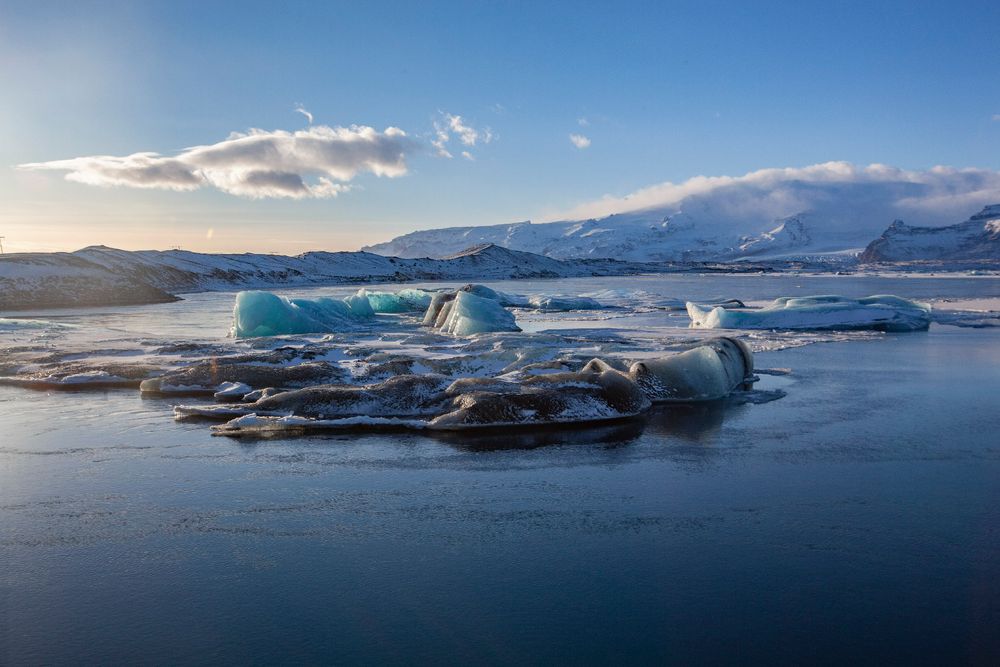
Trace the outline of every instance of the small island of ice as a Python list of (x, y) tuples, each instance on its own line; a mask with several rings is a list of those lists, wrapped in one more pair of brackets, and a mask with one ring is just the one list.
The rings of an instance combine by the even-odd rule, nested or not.
[(931, 305), (890, 295), (879, 295), (856, 299), (832, 295), (803, 297), (780, 297), (768, 306), (758, 310), (741, 310), (718, 307), (710, 308), (689, 302), (685, 305), (693, 328), (728, 329), (873, 330), (893, 332), (927, 330), (931, 316)]

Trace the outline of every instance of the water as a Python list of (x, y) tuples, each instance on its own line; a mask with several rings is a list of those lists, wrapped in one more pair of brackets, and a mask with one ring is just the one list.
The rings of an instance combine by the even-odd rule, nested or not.
[[(1000, 329), (933, 325), (927, 333), (852, 336), (798, 346), (757, 338), (757, 366), (791, 371), (786, 375), (763, 375), (761, 384), (788, 394), (770, 403), (661, 408), (639, 420), (609, 427), (445, 437), (406, 433), (347, 434), (246, 441), (212, 437), (204, 424), (172, 421), (169, 399), (141, 399), (135, 391), (40, 392), (0, 386), (0, 663), (364, 663), (485, 662), (671, 662), (695, 664), (782, 659), (789, 663), (991, 663), (1000, 655), (1000, 445), (1000, 344)], [(663, 277), (494, 284), (508, 291), (577, 293), (622, 288), (681, 298), (734, 297), (758, 301), (782, 295), (894, 293), (920, 299), (986, 299), (1000, 295), (996, 279), (923, 278)], [(146, 336), (220, 341), (233, 296), (214, 294), (159, 306), (36, 314), (77, 327), (52, 336), (52, 346), (117, 347)], [(526, 328), (633, 327), (658, 336), (685, 320), (637, 307), (605, 321), (584, 314), (523, 316)]]

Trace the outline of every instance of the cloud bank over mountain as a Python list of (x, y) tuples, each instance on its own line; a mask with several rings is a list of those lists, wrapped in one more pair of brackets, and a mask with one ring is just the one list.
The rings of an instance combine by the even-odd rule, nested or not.
[(696, 176), (680, 183), (666, 182), (641, 189), (621, 197), (606, 196), (545, 218), (549, 220), (571, 219), (581, 220), (649, 209), (676, 207), (680, 209), (693, 202), (710, 202), (716, 214), (740, 217), (752, 216), (773, 219), (837, 203), (834, 198), (850, 191), (852, 197), (862, 196), (866, 204), (922, 217), (948, 215), (1000, 200), (1000, 172), (984, 169), (937, 166), (927, 170), (906, 170), (882, 164), (860, 166), (839, 160), (803, 167), (761, 169), (741, 176)]
[(695, 177), (678, 184), (665, 183), (640, 190), (624, 197), (607, 197), (575, 207), (556, 220), (540, 224), (521, 223), (416, 232), (367, 248), (375, 252), (406, 257), (442, 256), (482, 242), (559, 257), (610, 257), (640, 261), (728, 260), (746, 257), (835, 252), (862, 248), (896, 219), (923, 226), (942, 226), (962, 221), (986, 205), (1000, 202), (1000, 172), (970, 168), (935, 167), (927, 170), (906, 170), (880, 164), (860, 166), (844, 162), (831, 162), (798, 168), (764, 169), (741, 176)]

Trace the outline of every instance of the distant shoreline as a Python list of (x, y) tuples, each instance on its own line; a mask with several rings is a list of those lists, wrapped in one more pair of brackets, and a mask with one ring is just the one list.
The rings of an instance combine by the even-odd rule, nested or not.
[(180, 301), (179, 295), (228, 290), (301, 288), (331, 286), (448, 281), (482, 281), (640, 275), (677, 273), (734, 274), (758, 273), (836, 275), (880, 274), (928, 276), (932, 274), (967, 277), (1000, 277), (1000, 262), (982, 261), (920, 262), (860, 264), (853, 258), (839, 260), (798, 258), (750, 262), (628, 262), (611, 259), (559, 259), (485, 244), (443, 259), (386, 257), (365, 252), (307, 253), (296, 256), (260, 254), (213, 254), (184, 251), (124, 251), (97, 245), (71, 253), (29, 253), (0, 255), (0, 313), (47, 309), (139, 305)]

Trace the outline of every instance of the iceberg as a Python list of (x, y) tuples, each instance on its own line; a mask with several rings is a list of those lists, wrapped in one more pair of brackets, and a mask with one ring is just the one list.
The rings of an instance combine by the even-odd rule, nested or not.
[(732, 338), (719, 338), (701, 343), (696, 347), (669, 357), (636, 362), (629, 368), (629, 377), (639, 385), (647, 396), (654, 402), (717, 400), (723, 398), (742, 386), (753, 381), (753, 358), (749, 347), (742, 341)]
[(241, 382), (224, 382), (219, 385), (214, 393), (214, 399), (222, 401), (237, 400), (241, 399), (254, 390), (248, 385)]
[(424, 324), (446, 333), (461, 336), (468, 336), (482, 333), (504, 331), (518, 332), (522, 330), (517, 326), (513, 315), (502, 307), (496, 292), (482, 286), (474, 286), (483, 288), (483, 293), (497, 295), (496, 299), (485, 296), (479, 296), (472, 291), (460, 290), (455, 293), (437, 293), (432, 299), (424, 318)]
[(243, 402), (214, 405), (179, 405), (174, 408), (176, 419), (201, 418), (230, 420), (212, 430), (215, 434), (238, 436), (265, 431), (271, 433), (334, 429), (407, 428), (447, 431), (489, 428), (579, 424), (627, 419), (643, 414), (657, 401), (691, 402), (721, 399), (754, 381), (752, 353), (744, 343), (730, 337), (708, 340), (670, 357), (638, 361), (629, 366), (621, 359), (593, 359), (577, 371), (561, 371), (525, 377), (463, 377), (456, 379), (444, 374), (428, 373), (398, 375), (381, 382), (362, 385), (326, 384), (282, 392), (244, 396)]
[(778, 298), (767, 307), (757, 310), (737, 310), (720, 307), (710, 308), (689, 302), (685, 305), (693, 328), (724, 329), (796, 329), (819, 330), (872, 330), (894, 332), (927, 330), (931, 317), (931, 305), (890, 295), (878, 295), (857, 299), (833, 295)]
[(597, 310), (604, 308), (599, 302), (592, 298), (581, 296), (577, 297), (533, 295), (528, 300), (529, 305), (533, 308), (545, 311)]
[(375, 313), (400, 313), (420, 311), (425, 311), (430, 304), (435, 293), (418, 289), (407, 288), (397, 292), (371, 291), (361, 288), (355, 296), (366, 298)]
[(428, 429), (445, 431), (504, 426), (521, 426), (594, 422), (634, 417), (647, 410), (651, 404), (640, 388), (622, 372), (611, 369), (596, 371), (560, 373), (533, 377), (521, 384), (510, 384), (507, 391), (500, 390), (501, 385), (494, 384), (489, 391), (469, 391), (456, 395), (452, 401), (451, 410), (432, 419), (427, 425)]
[(350, 328), (355, 325), (372, 319), (375, 313), (367, 296), (356, 294), (340, 300), (331, 298), (307, 299), (290, 299), (265, 291), (244, 291), (237, 294), (234, 309), (234, 322), (231, 334), (237, 338), (313, 333), (335, 332)]

